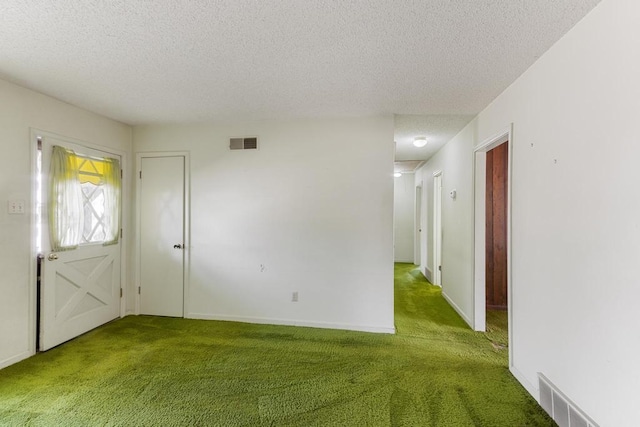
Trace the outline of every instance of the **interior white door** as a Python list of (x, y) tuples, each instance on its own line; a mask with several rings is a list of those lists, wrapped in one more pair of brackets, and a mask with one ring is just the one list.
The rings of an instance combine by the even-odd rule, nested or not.
[(141, 314), (182, 317), (184, 313), (184, 258), (185, 162), (184, 156), (173, 156), (169, 157), (141, 157), (140, 180), (140, 310)]
[(418, 185), (415, 189), (415, 208), (414, 231), (414, 265), (421, 265), (421, 253), (422, 231), (422, 187)]
[(442, 253), (442, 173), (434, 175), (434, 224), (433, 244), (434, 250), (434, 262), (433, 266), (434, 270), (433, 275), (433, 284), (440, 286), (442, 285), (442, 263), (441, 259)]
[(39, 349), (43, 351), (49, 349), (114, 319), (120, 315), (120, 243), (105, 246), (100, 243), (82, 244), (76, 249), (58, 252), (51, 252), (47, 214), (49, 171), (53, 146), (57, 145), (72, 149), (78, 154), (99, 158), (103, 157), (120, 158), (117, 154), (100, 151), (52, 137), (41, 136), (42, 143), (41, 160), (41, 219), (40, 228), (41, 250), (43, 257), (42, 263), (40, 301), (40, 326)]

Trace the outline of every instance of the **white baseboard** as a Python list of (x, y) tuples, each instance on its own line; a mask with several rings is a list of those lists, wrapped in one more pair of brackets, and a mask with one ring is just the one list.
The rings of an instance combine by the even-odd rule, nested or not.
[(509, 370), (516, 379), (526, 390), (538, 403), (540, 403), (539, 394), (539, 389), (526, 379), (526, 378), (518, 369), (513, 366), (509, 366)]
[(424, 274), (427, 280), (431, 283), (432, 283), (432, 271), (427, 268), (425, 268)]
[(222, 315), (198, 313), (188, 313), (185, 318), (208, 320), (230, 321), (246, 323), (278, 325), (307, 327), (327, 329), (350, 330), (364, 332), (395, 334), (395, 327), (372, 326), (366, 325), (355, 325), (326, 322), (316, 322), (302, 321), (287, 319), (260, 318), (256, 317), (248, 317), (229, 315)]
[(473, 330), (473, 323), (471, 320), (460, 308), (443, 290), (442, 295), (444, 298), (454, 309), (463, 319)]
[(0, 369), (4, 368), (21, 361), (30, 357), (36, 354), (30, 351), (26, 351), (11, 357), (4, 360), (0, 361)]

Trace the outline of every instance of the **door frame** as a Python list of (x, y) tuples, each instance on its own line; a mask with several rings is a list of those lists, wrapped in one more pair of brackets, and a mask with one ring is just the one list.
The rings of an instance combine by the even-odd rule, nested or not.
[[(442, 264), (442, 250), (443, 236), (442, 213), (442, 185), (443, 173), (442, 169), (437, 171), (433, 172), (434, 191), (433, 197), (434, 201), (433, 208), (433, 271), (432, 276), (433, 280), (432, 284), (442, 287), (442, 272), (441, 268)], [(439, 187), (436, 185), (439, 183)]]
[(38, 157), (38, 150), (37, 143), (38, 137), (48, 137), (62, 140), (91, 149), (119, 155), (121, 163), (122, 175), (121, 202), (121, 226), (122, 232), (120, 240), (120, 286), (123, 292), (120, 302), (119, 315), (122, 319), (126, 314), (126, 298), (128, 262), (127, 264), (127, 246), (125, 236), (128, 236), (129, 228), (129, 216), (125, 213), (129, 212), (129, 192), (128, 157), (127, 152), (119, 149), (85, 141), (36, 128), (30, 128), (29, 142), (30, 146), (31, 182), (30, 207), (30, 227), (31, 255), (29, 279), (29, 314), (29, 356), (37, 352), (36, 344), (37, 336), (37, 308), (38, 304), (36, 291), (37, 277), (38, 250), (36, 240), (39, 229), (38, 224), (38, 211), (41, 207), (37, 206), (39, 185), (37, 165)]
[[(190, 199), (190, 151), (170, 151), (162, 152), (155, 151), (151, 152), (136, 152), (136, 165), (135, 174), (138, 178), (141, 170), (142, 158), (184, 157), (184, 222), (183, 227), (184, 243), (183, 288), (183, 317), (187, 318), (190, 312), (189, 309), (190, 278), (189, 274), (190, 270)], [(140, 296), (138, 289), (141, 284), (141, 232), (141, 180), (136, 177), (135, 194), (136, 192), (135, 211), (135, 236), (134, 263), (135, 267), (134, 276), (134, 285), (135, 314), (140, 315)]]
[(422, 227), (422, 181), (419, 184), (415, 186), (414, 205), (414, 259), (413, 261), (415, 265), (420, 265), (422, 257), (421, 245)]
[(474, 257), (474, 301), (473, 328), (477, 331), (486, 331), (486, 289), (485, 276), (486, 246), (486, 153), (492, 149), (504, 143), (508, 143), (507, 199), (507, 295), (509, 354), (509, 363), (511, 368), (513, 359), (512, 332), (513, 307), (512, 272), (512, 199), (513, 139), (513, 123), (508, 128), (485, 140), (474, 149)]

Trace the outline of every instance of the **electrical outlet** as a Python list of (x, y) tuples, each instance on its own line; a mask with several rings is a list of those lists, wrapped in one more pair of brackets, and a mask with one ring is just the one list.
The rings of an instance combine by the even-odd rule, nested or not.
[(7, 209), (9, 214), (24, 214), (25, 212), (25, 201), (23, 200), (9, 200)]
[(298, 302), (298, 291), (294, 291), (293, 293), (292, 291), (292, 297), (291, 301), (294, 302)]

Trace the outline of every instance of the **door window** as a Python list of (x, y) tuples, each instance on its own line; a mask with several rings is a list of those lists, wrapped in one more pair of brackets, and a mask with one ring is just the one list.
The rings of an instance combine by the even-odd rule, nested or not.
[(69, 250), (81, 245), (101, 243), (110, 245), (119, 241), (120, 220), (121, 173), (118, 159), (90, 157), (82, 155), (56, 145), (53, 150), (51, 173), (51, 182), (50, 231), (53, 250)]

